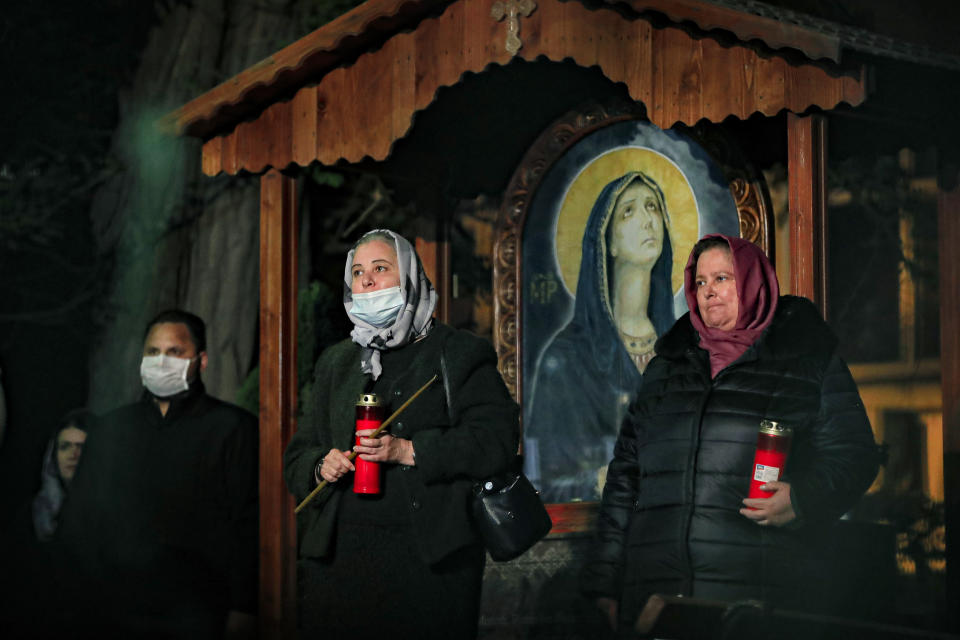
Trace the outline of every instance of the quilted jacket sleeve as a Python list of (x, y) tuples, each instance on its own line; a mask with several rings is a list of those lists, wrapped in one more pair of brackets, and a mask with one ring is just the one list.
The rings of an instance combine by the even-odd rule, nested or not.
[(609, 466), (596, 525), (596, 542), (592, 556), (585, 565), (581, 575), (581, 590), (586, 596), (619, 598), (622, 590), (623, 572), (627, 532), (637, 494), (639, 473), (636, 464), (637, 457), (636, 444), (635, 414), (632, 410), (624, 419), (614, 450), (614, 457)]
[(791, 480), (791, 499), (798, 516), (798, 524), (809, 524), (833, 521), (850, 509), (868, 488), (877, 474), (879, 458), (872, 431), (854, 380), (842, 359), (834, 353), (823, 377), (819, 415), (813, 427), (808, 445), (812, 451), (809, 464)]

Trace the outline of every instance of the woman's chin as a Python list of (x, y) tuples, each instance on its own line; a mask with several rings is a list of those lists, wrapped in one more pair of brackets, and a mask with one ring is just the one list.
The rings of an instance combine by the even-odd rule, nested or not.
[(713, 329), (727, 331), (731, 330), (734, 326), (736, 322), (723, 317), (711, 315), (708, 311), (707, 314), (703, 317), (704, 323), (708, 328)]
[(636, 255), (625, 255), (621, 258), (626, 262), (648, 269), (652, 269), (661, 255), (658, 247), (656, 250), (644, 251), (642, 246), (641, 249)]

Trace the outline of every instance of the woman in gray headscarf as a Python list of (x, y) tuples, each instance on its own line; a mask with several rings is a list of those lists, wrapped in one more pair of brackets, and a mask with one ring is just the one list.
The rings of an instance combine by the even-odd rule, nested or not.
[[(372, 637), (467, 638), (476, 636), (481, 581), (485, 554), (472, 527), (468, 509), (471, 485), (478, 480), (505, 470), (515, 458), (518, 442), (517, 410), (496, 368), (496, 354), (486, 341), (433, 320), (437, 297), (410, 242), (390, 230), (375, 230), (363, 236), (348, 254), (344, 272), (344, 307), (354, 326), (350, 337), (320, 354), (312, 381), (303, 394), (300, 420), (283, 459), (287, 486), (299, 502), (324, 479), (332, 485), (298, 514), (299, 624), (302, 634), (322, 633), (328, 637)], [(411, 404), (385, 434), (375, 439), (355, 427), (354, 406), (361, 393), (377, 393), (388, 416), (436, 373), (442, 378)], [(352, 448), (363, 460), (381, 463), (381, 493), (367, 496), (353, 491), (354, 464), (347, 457)]]

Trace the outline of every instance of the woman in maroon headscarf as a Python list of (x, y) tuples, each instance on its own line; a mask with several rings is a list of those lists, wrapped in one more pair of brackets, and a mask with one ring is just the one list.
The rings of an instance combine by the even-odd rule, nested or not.
[[(872, 433), (851, 374), (837, 353), (837, 340), (812, 303), (801, 297), (780, 296), (775, 270), (761, 249), (742, 239), (710, 234), (694, 245), (684, 276), (689, 311), (657, 342), (656, 352), (618, 438), (598, 520), (597, 556), (585, 566), (582, 586), (621, 630), (630, 629), (651, 593), (721, 600), (755, 599), (790, 608), (817, 608), (808, 583), (824, 579), (812, 541), (852, 506), (872, 482), (877, 470), (877, 455)], [(781, 480), (764, 485), (771, 498), (747, 499), (760, 420), (771, 420), (793, 428), (791, 453)]]

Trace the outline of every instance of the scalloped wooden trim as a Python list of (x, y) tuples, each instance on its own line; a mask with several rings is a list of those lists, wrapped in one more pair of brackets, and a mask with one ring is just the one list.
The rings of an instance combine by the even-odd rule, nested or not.
[[(158, 125), (170, 134), (206, 137), (244, 116), (262, 110), (278, 96), (291, 93), (308, 79), (315, 81), (328, 71), (349, 62), (352, 57), (374, 47), (393, 32), (412, 28), (426, 16), (437, 13), (453, 0), (369, 0), (361, 5), (231, 78), (162, 118)], [(810, 28), (696, 0), (629, 0), (629, 4), (637, 13), (652, 9), (678, 24), (692, 23), (704, 31), (721, 30), (732, 33), (743, 42), (758, 40), (774, 49), (790, 49), (800, 51), (812, 60), (823, 58), (839, 63), (840, 45), (838, 38)]]
[[(466, 72), (481, 72), (490, 65), (505, 65), (514, 58), (502, 48), (502, 25), (489, 17), (492, 0), (452, 3), (441, 16), (420, 21), (415, 31), (393, 35), (380, 49), (360, 55), (352, 66), (331, 70), (314, 86), (301, 88), (291, 101), (273, 103), (255, 120), (241, 124), (218, 144), (210, 140), (204, 145), (202, 166), (208, 175), (243, 170), (259, 173), (269, 167), (303, 166), (315, 160), (330, 166), (342, 160), (355, 163), (366, 157), (381, 161), (388, 156), (393, 143), (408, 133), (415, 114), (431, 104), (440, 88), (457, 84)], [(834, 76), (819, 65), (792, 65), (780, 56), (761, 56), (747, 45), (724, 46), (711, 37), (697, 39), (678, 27), (655, 28), (643, 18), (631, 19), (606, 6), (591, 10), (576, 2), (540, 0), (537, 10), (523, 21), (524, 43), (516, 57), (531, 61), (541, 58), (556, 62), (571, 59), (583, 67), (597, 66), (611, 81), (625, 84), (632, 98), (647, 105), (649, 119), (664, 130), (679, 122), (692, 125), (703, 119), (718, 123), (731, 114), (744, 120), (754, 113), (773, 115), (784, 109), (799, 113), (813, 106), (831, 108), (842, 102), (857, 105), (865, 99), (864, 77)], [(304, 105), (316, 112), (303, 114)]]
[(227, 113), (234, 116), (262, 109), (244, 103), (256, 103), (256, 94), (290, 93), (309, 78), (317, 79), (326, 72), (341, 65), (365, 46), (370, 47), (378, 37), (385, 37), (390, 31), (405, 27), (455, 0), (365, 0), (367, 1), (293, 43), (269, 56), (161, 118), (157, 124), (161, 130), (172, 135), (189, 135), (206, 138), (216, 126), (214, 122)]

